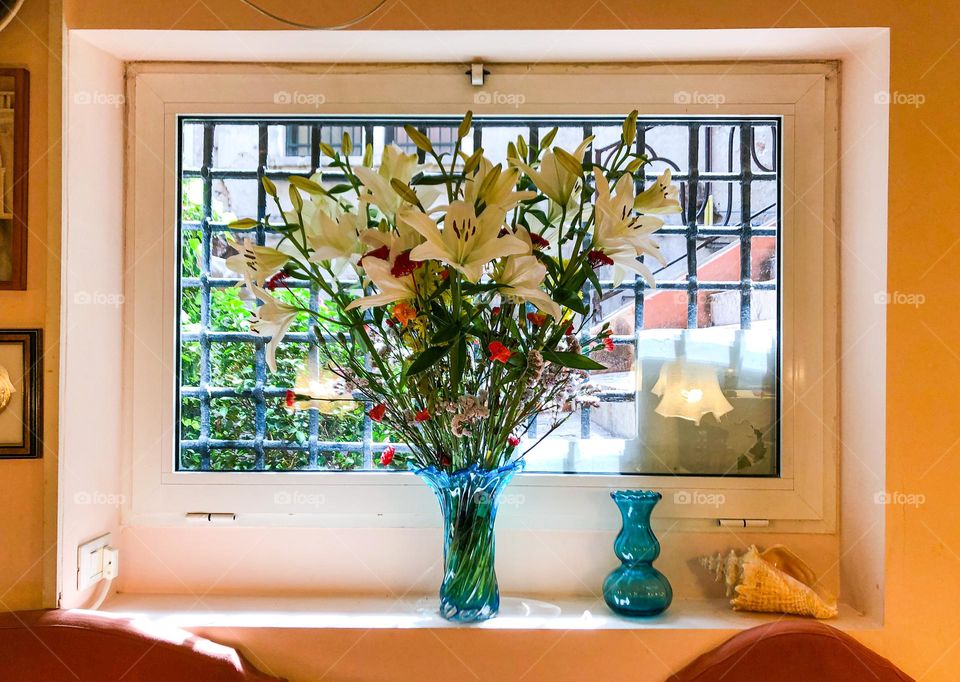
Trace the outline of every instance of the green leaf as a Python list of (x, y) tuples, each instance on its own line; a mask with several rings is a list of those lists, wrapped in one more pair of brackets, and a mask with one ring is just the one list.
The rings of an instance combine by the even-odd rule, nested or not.
[(431, 343), (435, 345), (448, 344), (455, 340), (461, 333), (460, 327), (454, 324), (453, 324), (437, 331), (431, 338)]
[(408, 136), (420, 150), (429, 153), (433, 151), (432, 143), (430, 141), (423, 133), (416, 128), (408, 124), (403, 127)]
[(452, 394), (457, 395), (459, 390), (466, 364), (466, 339), (461, 336), (455, 345), (453, 354), (451, 356), (451, 364), (450, 371), (452, 387)]
[(413, 361), (409, 367), (406, 374), (407, 377), (413, 376), (422, 372), (434, 365), (446, 355), (450, 350), (450, 346), (432, 346), (421, 352)]
[(328, 193), (321, 185), (307, 178), (300, 176), (289, 176), (288, 180), (290, 184), (300, 190), (312, 195), (324, 195)]
[(353, 186), (347, 183), (341, 183), (332, 187), (328, 190), (330, 194), (339, 194), (353, 190)]
[(565, 367), (576, 369), (591, 370), (599, 370), (606, 369), (605, 366), (581, 354), (572, 352), (550, 351), (545, 350), (540, 353), (546, 361)]
[(227, 226), (231, 229), (238, 230), (248, 230), (256, 228), (259, 224), (257, 220), (249, 218), (243, 218), (231, 222)]

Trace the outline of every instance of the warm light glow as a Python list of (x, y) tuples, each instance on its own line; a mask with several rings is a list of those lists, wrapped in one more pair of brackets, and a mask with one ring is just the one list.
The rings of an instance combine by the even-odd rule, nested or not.
[(733, 410), (733, 406), (727, 401), (720, 387), (716, 369), (712, 365), (699, 363), (690, 363), (684, 360), (663, 363), (658, 380), (652, 390), (653, 394), (662, 397), (655, 411), (662, 416), (682, 418), (693, 422), (698, 425), (705, 414), (712, 413), (716, 419)]

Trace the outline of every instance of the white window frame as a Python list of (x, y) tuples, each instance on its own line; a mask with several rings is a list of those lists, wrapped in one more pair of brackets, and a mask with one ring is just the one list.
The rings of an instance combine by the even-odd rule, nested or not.
[[(621, 115), (636, 107), (642, 115), (776, 115), (782, 117), (781, 330), (781, 475), (777, 478), (732, 478), (629, 475), (521, 474), (508, 490), (523, 501), (524, 527), (592, 529), (610, 527), (609, 490), (647, 487), (665, 493), (657, 514), (693, 531), (719, 527), (718, 519), (755, 520), (760, 531), (835, 532), (837, 514), (838, 416), (838, 228), (837, 224), (838, 68), (835, 63), (789, 62), (771, 64), (623, 65), (494, 65), (483, 89), (472, 87), (461, 65), (373, 65), (276, 67), (241, 65), (132, 64), (128, 66), (129, 135), (126, 227), (128, 352), (125, 358), (130, 492), (123, 509), (123, 522), (134, 525), (183, 525), (203, 513), (236, 514), (235, 523), (257, 525), (434, 527), (438, 521), (431, 494), (413, 474), (378, 472), (177, 472), (173, 466), (176, 449), (176, 278), (177, 250), (178, 116), (212, 114), (285, 115), (310, 114), (461, 114), (470, 107), (483, 114)], [(516, 97), (474, 98), (478, 92), (524, 94), (521, 104)], [(280, 97), (277, 93), (302, 93), (319, 97)]]

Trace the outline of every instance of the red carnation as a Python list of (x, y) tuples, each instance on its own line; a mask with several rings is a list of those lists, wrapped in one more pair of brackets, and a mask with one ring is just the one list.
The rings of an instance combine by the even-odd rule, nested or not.
[(368, 252), (359, 259), (359, 264), (363, 267), (363, 260), (369, 257), (376, 258), (383, 260), (389, 260), (389, 246), (384, 245)]
[(418, 268), (424, 264), (419, 261), (412, 261), (410, 258), (410, 250), (403, 252), (397, 256), (391, 268), (391, 273), (394, 277), (398, 278), (410, 275)]
[(574, 334), (575, 328), (574, 330), (574, 325), (571, 323), (567, 328), (564, 333), (568, 336), (570, 336)]
[(441, 281), (445, 281), (449, 278), (450, 274), (449, 270), (445, 268), (445, 269), (441, 270), (439, 274)]
[(451, 459), (449, 455), (445, 453), (442, 453), (439, 458), (439, 462), (442, 469), (451, 465)]
[(614, 261), (602, 251), (598, 250), (591, 250), (588, 254), (588, 260), (591, 266), (596, 269), (597, 268), (604, 265), (613, 265)]
[(533, 247), (543, 249), (549, 247), (550, 243), (549, 241), (537, 233), (531, 232), (530, 235), (530, 239)]
[(518, 437), (514, 435), (510, 435), (508, 438), (508, 442), (511, 447), (515, 447), (519, 445), (520, 441)]
[(529, 322), (533, 325), (538, 327), (544, 325), (547, 317), (546, 314), (538, 313), (531, 313), (533, 312), (527, 314), (527, 318)]
[(491, 314), (494, 315), (499, 315), (501, 311), (501, 307), (499, 306), (494, 306), (491, 310)]
[(393, 446), (389, 446), (383, 450), (380, 459), (380, 464), (383, 466), (388, 466), (392, 462), (394, 457), (396, 453), (396, 448)]
[(281, 271), (270, 277), (264, 284), (266, 290), (272, 291), (276, 289), (276, 287), (284, 283), (288, 277), (287, 273)]
[(429, 420), (431, 416), (427, 407), (422, 409), (415, 414), (415, 422), (420, 423)]
[(384, 403), (380, 403), (370, 410), (367, 414), (373, 421), (377, 422), (381, 422), (386, 412), (386, 406)]
[(608, 352), (613, 352), (615, 347), (614, 341), (610, 336), (606, 336), (603, 340), (603, 344), (605, 348)]
[(512, 353), (505, 345), (498, 341), (493, 341), (487, 346), (490, 353), (490, 360), (506, 364), (512, 354)]
[(295, 405), (296, 399), (296, 393), (292, 390), (286, 390), (285, 402), (287, 407), (292, 409)]

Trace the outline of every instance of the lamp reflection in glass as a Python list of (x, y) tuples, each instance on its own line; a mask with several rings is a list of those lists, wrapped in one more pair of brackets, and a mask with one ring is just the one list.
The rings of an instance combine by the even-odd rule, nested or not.
[(658, 380), (652, 389), (653, 394), (662, 398), (654, 411), (664, 417), (676, 417), (692, 421), (698, 426), (704, 414), (712, 413), (716, 419), (733, 410), (732, 406), (723, 395), (715, 368), (711, 365), (699, 363), (689, 363), (682, 359), (662, 364)]

